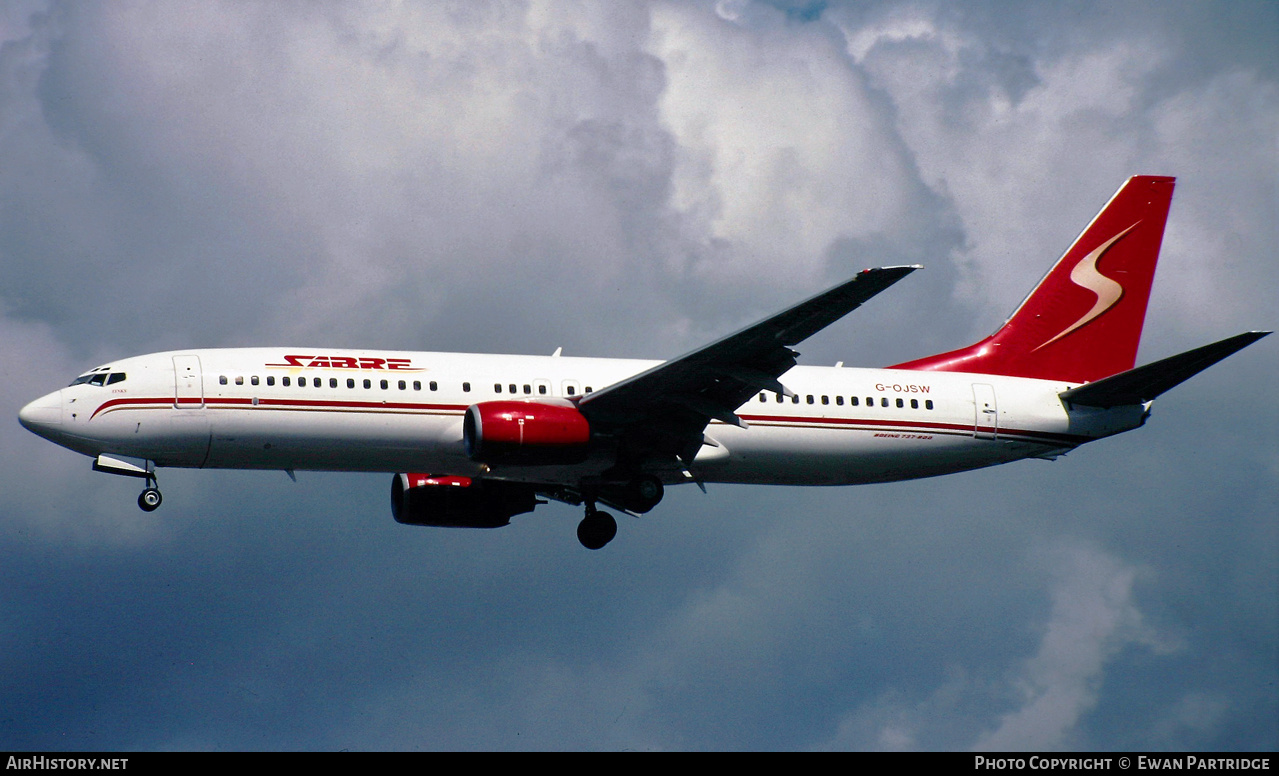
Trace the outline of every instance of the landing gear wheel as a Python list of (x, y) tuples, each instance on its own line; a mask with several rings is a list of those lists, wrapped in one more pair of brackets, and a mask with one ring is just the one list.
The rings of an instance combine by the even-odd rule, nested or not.
[(655, 508), (662, 499), (664, 494), (664, 487), (662, 483), (657, 477), (650, 475), (644, 475), (633, 480), (626, 486), (627, 502), (627, 507), (635, 512), (642, 513), (648, 512)]
[(617, 524), (613, 517), (604, 511), (590, 510), (578, 526), (577, 535), (582, 545), (588, 549), (597, 550), (603, 547), (613, 539), (617, 532)]
[(162, 502), (162, 496), (159, 490), (153, 487), (149, 487), (142, 492), (138, 499), (138, 505), (143, 511), (150, 512), (158, 508)]

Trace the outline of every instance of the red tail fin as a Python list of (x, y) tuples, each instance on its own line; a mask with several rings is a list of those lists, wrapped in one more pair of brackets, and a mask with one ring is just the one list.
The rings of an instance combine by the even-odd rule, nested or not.
[(1126, 182), (1001, 328), (991, 336), (969, 347), (901, 364), (891, 368), (993, 374), (1085, 383), (1133, 368), (1174, 185), (1174, 177), (1136, 176)]

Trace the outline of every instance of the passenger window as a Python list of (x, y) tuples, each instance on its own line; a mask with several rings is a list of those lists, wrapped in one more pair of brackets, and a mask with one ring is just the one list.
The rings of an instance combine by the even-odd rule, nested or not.
[(904, 400), (900, 398), (898, 398), (895, 403), (897, 408), (904, 408)]
[[(219, 377), (219, 385), (228, 385), (228, 379), (224, 374)], [(95, 383), (91, 380), (91, 384), (95, 384), (99, 385), (103, 384), (100, 381)]]
[(405, 390), (407, 386), (406, 381), (402, 380), (398, 380), (398, 389), (402, 391)]
[(250, 378), (251, 385), (255, 386), (259, 386), (259, 377), (255, 375)]
[(814, 404), (814, 396), (812, 395), (808, 395), (807, 394), (806, 399), (807, 404), (811, 405)]
[(413, 384), (413, 390), (418, 391), (420, 391), (422, 386), (420, 381), (414, 381)]
[(387, 390), (389, 386), (389, 382), (385, 379), (381, 379), (379, 384), (382, 390)]
[(593, 392), (593, 388), (589, 386), (585, 387), (584, 392), (588, 394)]
[(307, 383), (306, 378), (302, 377), (303, 378), (297, 378), (297, 387), (306, 387)]
[(494, 389), (495, 393), (499, 393), (499, 395), (502, 391), (502, 387), (500, 383), (498, 383), (494, 385)]
[(800, 398), (798, 394), (792, 396), (792, 403), (795, 404), (799, 404), (800, 402)]
[(570, 384), (567, 388), (567, 395), (571, 396), (575, 395), (576, 391), (575, 387)]
[(348, 389), (355, 389), (355, 380), (352, 378), (347, 378), (346, 385)]
[(235, 379), (235, 384), (239, 386), (241, 386), (244, 384), (244, 380), (243, 376), (237, 376)]
[(889, 401), (887, 397), (882, 397), (881, 400), (881, 406), (885, 408), (889, 407)]
[(464, 392), (470, 392), (471, 388), (471, 384), (469, 382), (465, 382), (462, 384), (462, 388)]
[(838, 396), (836, 396), (836, 404), (840, 406), (844, 406), (844, 399), (842, 395)]
[(362, 383), (364, 389), (371, 389), (372, 385), (371, 380), (366, 378)]
[(509, 388), (509, 393), (513, 394), (517, 393), (517, 387), (515, 384), (511, 384), (507, 387)]
[(429, 389), (432, 391), (437, 391), (438, 387), (437, 382), (432, 380), (429, 384)]
[(337, 378), (329, 378), (329, 384), (330, 388), (338, 388), (338, 382)]
[(275, 386), (275, 378), (272, 374), (271, 376), (267, 376), (266, 381), (267, 386)]
[(851, 406), (855, 406), (853, 407), (859, 406), (859, 398), (855, 396), (851, 396), (849, 401)]
[(321, 387), (321, 378), (315, 377), (312, 382), (313, 386), (317, 388)]
[(866, 397), (866, 406), (869, 407), (873, 407), (875, 403), (873, 397)]
[(931, 410), (934, 408), (934, 404), (932, 400), (926, 400), (925, 403), (925, 408), (929, 410)]
[(538, 389), (538, 393), (541, 395), (545, 395), (547, 392), (547, 386), (539, 384)]
[(829, 404), (829, 397), (825, 395), (821, 396), (821, 402), (824, 406)]
[(919, 407), (919, 403), (917, 399), (911, 399), (910, 403), (912, 409), (918, 409)]
[(777, 394), (776, 395), (776, 402), (779, 403), (783, 403), (784, 399), (784, 398), (783, 394), (779, 393)]
[(291, 382), (290, 377), (286, 376), (282, 378), (282, 387), (289, 387)]
[(531, 394), (531, 386), (528, 384), (524, 384), (523, 389), (524, 394), (529, 395), (527, 394)]
[(766, 394), (764, 393), (760, 393), (759, 396), (759, 401), (762, 403), (766, 402)]

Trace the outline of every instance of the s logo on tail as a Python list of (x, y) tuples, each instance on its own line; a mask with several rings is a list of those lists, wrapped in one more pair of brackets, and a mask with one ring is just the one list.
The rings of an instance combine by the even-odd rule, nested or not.
[[(1122, 186), (997, 332), (972, 346), (893, 366), (902, 369), (993, 374), (1077, 383), (1092, 382), (1133, 368), (1173, 192), (1174, 178), (1162, 176), (1134, 176)], [(1105, 276), (1097, 266), (1104, 259)]]
[(1122, 298), (1124, 290), (1121, 284), (1101, 274), (1097, 269), (1097, 263), (1113, 245), (1124, 237), (1141, 222), (1139, 221), (1108, 240), (1088, 254), (1075, 266), (1070, 275), (1070, 280), (1077, 285), (1096, 294), (1097, 299), (1092, 308), (1074, 323), (1036, 348), (1037, 350), (1062, 338), (1106, 312)]

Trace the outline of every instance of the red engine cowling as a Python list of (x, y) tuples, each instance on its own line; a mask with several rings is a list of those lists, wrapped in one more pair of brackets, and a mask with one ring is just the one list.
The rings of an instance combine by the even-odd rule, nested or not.
[(494, 401), (475, 404), (468, 408), (464, 417), (463, 436), (466, 451), (473, 460), (488, 463), (509, 463), (533, 465), (575, 463), (585, 459), (590, 444), (590, 424), (571, 402), (556, 403), (531, 401)]
[(519, 483), (479, 480), (463, 477), (409, 473), (395, 475), (392, 483), (391, 502), (393, 518), (401, 524), (443, 527), (492, 528), (507, 525), (514, 515), (533, 511), (538, 502), (533, 486)]

